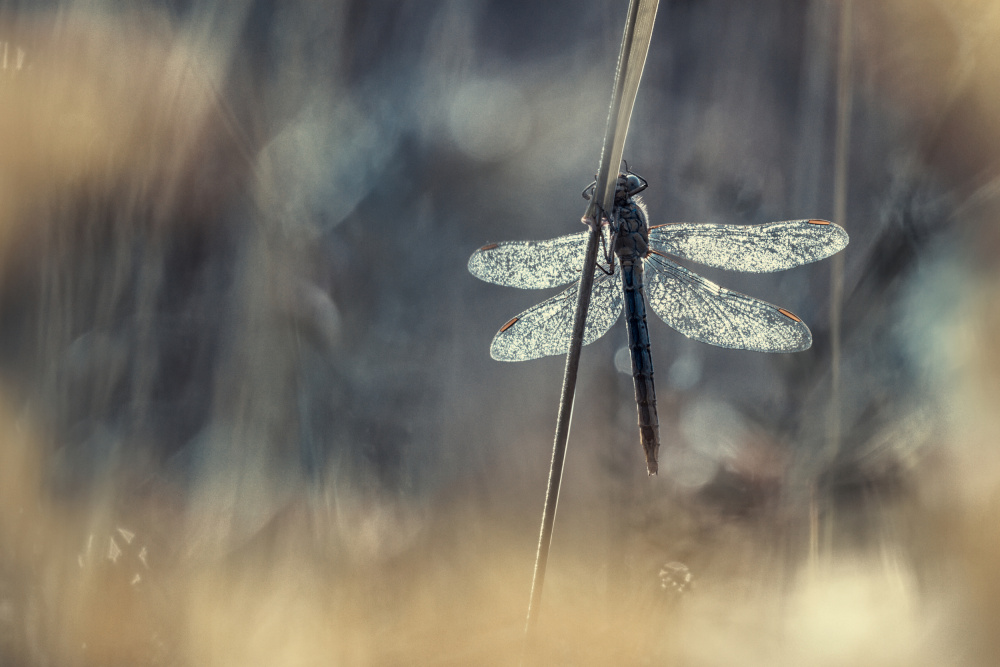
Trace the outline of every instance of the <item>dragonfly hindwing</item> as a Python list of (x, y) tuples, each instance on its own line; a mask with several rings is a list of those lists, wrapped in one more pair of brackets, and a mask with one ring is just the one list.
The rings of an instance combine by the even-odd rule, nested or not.
[(767, 302), (724, 288), (662, 257), (651, 255), (647, 260), (647, 289), (650, 306), (668, 325), (688, 337), (717, 346), (767, 352), (791, 352), (804, 350), (811, 346), (812, 338), (808, 327), (796, 316)]
[[(518, 315), (502, 327), (491, 343), (491, 357), (501, 361), (523, 361), (546, 356), (564, 354), (568, 351), (579, 287), (578, 282), (566, 290)], [(612, 275), (606, 275), (598, 270), (595, 277), (583, 340), (585, 345), (599, 339), (617, 321), (622, 311), (622, 295), (620, 269)]]

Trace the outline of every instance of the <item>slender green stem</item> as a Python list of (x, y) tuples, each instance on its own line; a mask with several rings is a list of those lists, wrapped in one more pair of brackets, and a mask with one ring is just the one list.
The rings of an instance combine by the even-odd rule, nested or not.
[(583, 219), (591, 228), (580, 284), (577, 306), (564, 375), (548, 482), (525, 630), (525, 657), (533, 644), (536, 621), (540, 604), (563, 470), (575, 396), (575, 389), (586, 320), (594, 277), (603, 213), (611, 211), (620, 164), (636, 94), (648, 51), (658, 0), (630, 0), (627, 19), (621, 47), (596, 187)]
[(600, 224), (594, 224), (592, 228), (587, 247), (584, 273), (580, 282), (579, 297), (565, 370), (546, 495), (527, 617), (525, 635), (526, 646), (532, 641), (536, 617), (540, 603), (552, 533), (556, 513), (575, 396), (575, 390), (584, 329), (594, 277), (594, 270), (600, 234)]

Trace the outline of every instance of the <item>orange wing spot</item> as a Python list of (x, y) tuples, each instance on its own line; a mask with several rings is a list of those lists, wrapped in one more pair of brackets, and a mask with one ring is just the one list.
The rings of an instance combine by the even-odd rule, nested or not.
[(484, 246), (479, 249), (479, 251), (484, 251), (493, 249), (498, 247), (500, 245), (497, 243), (492, 243)]
[(789, 311), (782, 308), (778, 308), (778, 312), (787, 317), (797, 322), (801, 322), (801, 319), (794, 314)]
[(503, 333), (515, 324), (519, 319), (518, 317), (515, 317), (502, 326), (498, 333)]
[(818, 225), (828, 225), (832, 224), (828, 221), (824, 220), (820, 220), (816, 219), (818, 220), (809, 220), (808, 222), (809, 224)]

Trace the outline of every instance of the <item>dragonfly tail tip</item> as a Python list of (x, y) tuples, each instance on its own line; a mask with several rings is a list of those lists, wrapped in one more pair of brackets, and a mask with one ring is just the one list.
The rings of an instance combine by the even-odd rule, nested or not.
[(647, 466), (648, 477), (657, 475), (658, 469), (658, 458), (659, 442), (654, 428), (648, 426), (640, 428), (640, 440), (644, 450)]

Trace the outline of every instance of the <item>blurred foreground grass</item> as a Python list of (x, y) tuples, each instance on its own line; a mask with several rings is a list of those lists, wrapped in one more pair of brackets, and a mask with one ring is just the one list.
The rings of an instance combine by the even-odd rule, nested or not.
[[(5, 312), (29, 322), (27, 338), (5, 337), (5, 394), (0, 406), (0, 663), (15, 665), (509, 665), (518, 662), (540, 499), (519, 496), (518, 467), (498, 469), (487, 491), (474, 476), (422, 494), (385, 493), (364, 483), (309, 483), (291, 473), (280, 419), (272, 417), (296, 339), (272, 322), (297, 312), (289, 276), (312, 265), (311, 240), (241, 219), (236, 235), (259, 236), (232, 293), (247, 295), (227, 335), (239, 339), (230, 366), (251, 371), (215, 383), (208, 393), (217, 421), (201, 437), (214, 444), (191, 482), (141, 436), (123, 436), (83, 475), (81, 460), (66, 456), (67, 430), (56, 420), (81, 402), (86, 418), (122, 403), (139, 413), (147, 407), (142, 362), (127, 390), (115, 389), (123, 365), (114, 339), (97, 351), (98, 383), (77, 385), (67, 380), (64, 353), (90, 329), (113, 323), (134, 282), (139, 294), (126, 339), (156, 341), (157, 323), (143, 308), (142, 282), (170, 284), (157, 260), (171, 252), (171, 239), (225, 223), (236, 191), (266, 210), (267, 161), (248, 163), (246, 137), (234, 131), (212, 85), (214, 54), (192, 51), (161, 15), (65, 13), (10, 27), (9, 44), (24, 51), (28, 67), (5, 69), (0, 77), (0, 239), (7, 257)], [(776, 499), (735, 517), (659, 486), (634, 490), (627, 514), (595, 513), (558, 523), (539, 627), (541, 664), (828, 665), (994, 665), (1000, 652), (1000, 414), (1000, 263), (996, 262), (1000, 197), (990, 178), (1000, 157), (994, 68), (998, 48), (971, 30), (967, 48), (952, 49), (933, 17), (952, 16), (959, 26), (995, 25), (986, 2), (941, 5), (888, 3), (861, 18), (899, 32), (866, 52), (889, 104), (914, 111), (907, 121), (927, 128), (926, 163), (945, 179), (954, 177), (954, 246), (938, 266), (954, 280), (930, 280), (931, 290), (914, 289), (908, 313), (915, 338), (934, 356), (939, 414), (930, 415), (935, 441), (915, 455), (891, 494), (861, 484), (852, 504), (821, 503), (816, 517), (776, 456), (752, 482), (774, 486)], [(680, 558), (693, 577), (680, 591), (660, 569)], [(883, 443), (892, 450), (912, 451), (905, 428)], [(18, 272), (34, 270), (51, 280), (17, 282)], [(603, 487), (585, 500), (603, 508)], [(822, 547), (810, 558), (810, 535)], [(78, 473), (83, 485), (60, 484)]]

